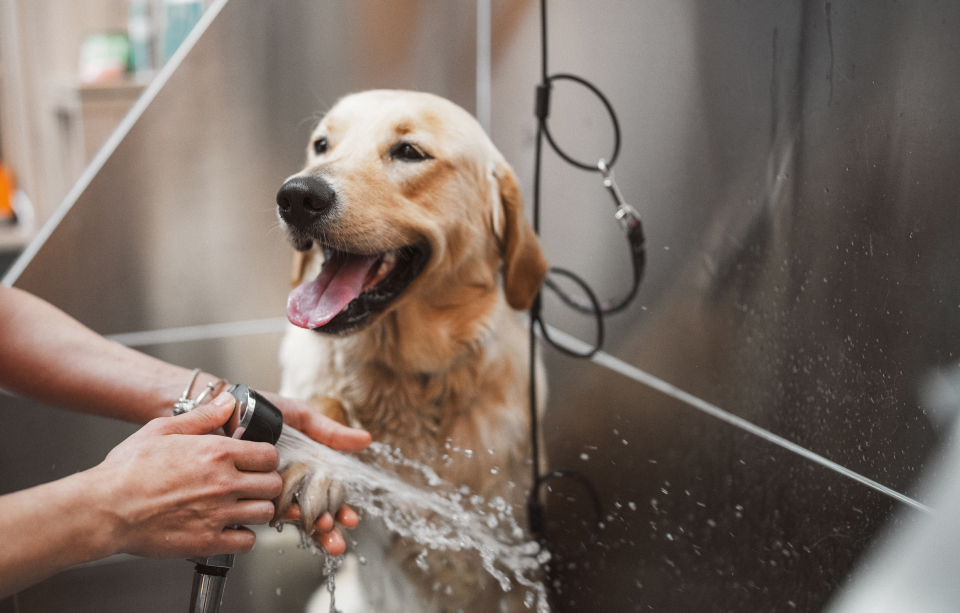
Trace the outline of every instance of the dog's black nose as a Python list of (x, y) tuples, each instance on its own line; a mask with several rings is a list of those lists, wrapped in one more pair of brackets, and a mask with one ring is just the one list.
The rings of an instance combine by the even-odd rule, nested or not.
[(327, 181), (319, 177), (309, 176), (299, 176), (288, 180), (279, 190), (276, 197), (280, 215), (289, 224), (308, 223), (323, 215), (336, 204), (336, 193)]

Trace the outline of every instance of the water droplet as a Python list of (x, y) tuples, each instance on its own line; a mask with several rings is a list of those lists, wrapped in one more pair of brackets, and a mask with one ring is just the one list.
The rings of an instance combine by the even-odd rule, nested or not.
[(278, 597), (281, 596), (281, 589), (279, 586), (276, 590), (276, 594)]
[(585, 461), (589, 460), (589, 455), (586, 453), (581, 453), (580, 455), (580, 459), (583, 461)]

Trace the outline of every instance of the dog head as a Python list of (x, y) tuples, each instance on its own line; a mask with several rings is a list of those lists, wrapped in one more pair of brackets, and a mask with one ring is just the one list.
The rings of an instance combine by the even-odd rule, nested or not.
[(455, 104), (431, 94), (395, 91), (369, 91), (345, 97), (332, 108), (314, 131), (308, 148), (306, 168), (286, 181), (277, 194), (278, 217), (299, 253), (295, 261), (295, 286), (288, 301), (288, 318), (300, 327), (341, 334), (367, 326), (384, 313), (398, 310), (411, 303), (440, 312), (460, 307), (480, 309), (496, 300), (498, 271), (502, 271), (503, 291), (514, 309), (528, 309), (546, 273), (546, 263), (531, 226), (524, 217), (522, 199), (513, 172), (471, 115)]

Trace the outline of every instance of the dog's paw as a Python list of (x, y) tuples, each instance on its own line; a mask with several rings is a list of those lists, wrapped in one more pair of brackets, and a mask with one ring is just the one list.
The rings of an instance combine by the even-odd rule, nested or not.
[(300, 508), (300, 527), (308, 536), (314, 534), (316, 521), (328, 511), (335, 518), (337, 512), (344, 503), (346, 492), (342, 483), (315, 469), (302, 462), (293, 462), (280, 469), (280, 474), (283, 480), (283, 488), (281, 494), (275, 501), (275, 514), (270, 526), (275, 526), (281, 523), (290, 522), (285, 517), (291, 506), (298, 504)]

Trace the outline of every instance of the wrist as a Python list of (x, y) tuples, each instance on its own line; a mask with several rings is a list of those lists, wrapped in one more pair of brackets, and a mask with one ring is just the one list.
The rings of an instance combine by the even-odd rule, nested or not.
[[(103, 558), (119, 551), (111, 522), (102, 515), (98, 497), (103, 495), (102, 485), (83, 472), (67, 477), (0, 497), (0, 572), (0, 597), (14, 593), (74, 565)], [(38, 526), (39, 530), (26, 529), (25, 526)]]
[(33, 553), (46, 559), (40, 565), (46, 565), (55, 572), (74, 565), (104, 558), (119, 551), (116, 520), (108, 510), (111, 502), (116, 502), (108, 487), (109, 480), (98, 477), (95, 468), (9, 495), (17, 498), (21, 512), (45, 526), (41, 534), (31, 536)]
[(81, 515), (77, 524), (79, 533), (75, 541), (78, 545), (77, 551), (82, 553), (84, 559), (77, 561), (77, 563), (101, 559), (122, 552), (126, 549), (125, 525), (120, 512), (122, 502), (116, 489), (117, 476), (108, 474), (101, 465), (66, 478), (72, 481), (69, 486), (74, 488), (76, 503), (70, 513)]

